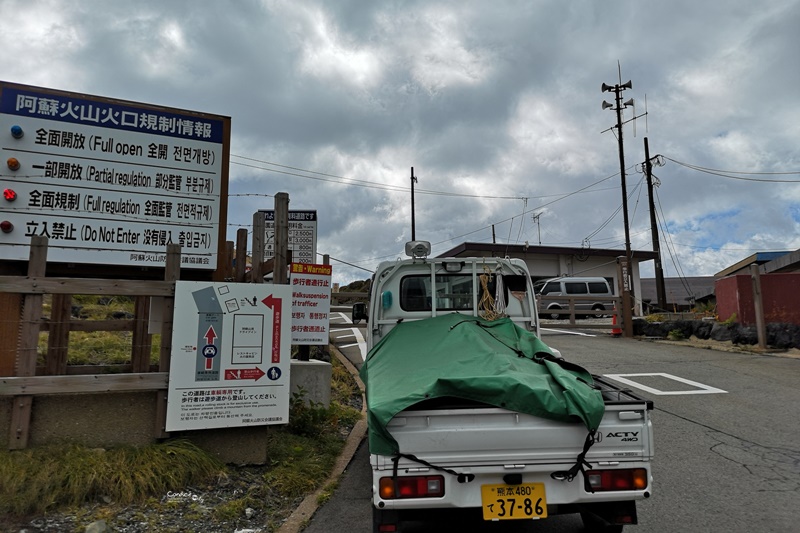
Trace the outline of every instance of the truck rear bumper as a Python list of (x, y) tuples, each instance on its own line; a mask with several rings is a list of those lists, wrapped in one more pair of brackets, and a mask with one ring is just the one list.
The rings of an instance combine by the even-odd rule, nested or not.
[[(377, 509), (396, 510), (412, 509), (483, 508), (481, 486), (486, 485), (505, 485), (515, 487), (506, 480), (521, 484), (541, 483), (544, 487), (544, 499), (555, 515), (559, 506), (589, 505), (606, 502), (622, 502), (648, 498), (651, 494), (652, 480), (648, 461), (633, 461), (607, 465), (592, 463), (592, 470), (617, 470), (639, 468), (647, 470), (647, 486), (641, 490), (613, 490), (588, 492), (584, 485), (583, 474), (579, 473), (572, 481), (551, 479), (551, 472), (570, 470), (572, 464), (517, 465), (456, 467), (447, 465), (449, 469), (465, 475), (457, 476), (420, 465), (401, 464), (397, 472), (398, 478), (440, 475), (444, 478), (444, 493), (441, 497), (385, 499), (380, 495), (380, 478), (393, 477), (393, 469), (373, 469), (373, 504)], [(379, 462), (373, 457), (373, 465)], [(577, 512), (573, 509), (566, 512)]]

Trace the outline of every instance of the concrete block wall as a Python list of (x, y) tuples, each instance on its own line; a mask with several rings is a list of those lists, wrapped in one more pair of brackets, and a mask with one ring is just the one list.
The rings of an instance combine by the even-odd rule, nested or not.
[[(156, 403), (156, 391), (52, 395), (41, 395), (34, 397), (29, 439), (29, 447), (68, 441), (91, 447), (109, 447), (123, 445), (145, 445), (154, 442)], [(226, 463), (243, 464), (263, 464), (267, 460), (266, 437), (269, 426), (256, 426), (179, 432), (178, 436), (188, 438)], [(331, 398), (331, 364), (320, 361), (291, 361), (290, 392), (296, 392), (303, 388), (307, 399), (328, 406)], [(11, 423), (12, 397), (0, 397), (0, 446), (8, 447), (11, 436)]]

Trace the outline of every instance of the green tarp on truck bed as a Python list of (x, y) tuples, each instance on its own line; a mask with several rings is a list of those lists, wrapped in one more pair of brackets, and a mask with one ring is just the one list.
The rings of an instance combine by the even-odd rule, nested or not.
[(426, 319), (399, 323), (371, 349), (360, 372), (361, 377), (366, 386), (370, 452), (383, 455), (412, 452), (398, 449), (398, 445), (386, 429), (386, 425), (396, 414), (424, 400), (452, 397), (475, 401), (523, 413), (560, 421), (582, 422), (590, 431), (598, 427), (605, 411), (601, 392), (594, 389), (591, 374), (578, 366), (554, 361), (550, 350), (538, 337), (505, 318), (489, 321), (476, 317), (454, 313)]

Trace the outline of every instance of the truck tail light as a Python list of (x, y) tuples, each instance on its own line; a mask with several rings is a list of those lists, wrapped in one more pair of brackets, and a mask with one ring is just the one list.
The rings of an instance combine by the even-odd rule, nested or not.
[(614, 491), (637, 490), (645, 490), (648, 485), (648, 470), (641, 468), (636, 469), (595, 470), (585, 472), (585, 474), (592, 488), (596, 491)]
[(380, 479), (379, 492), (381, 498), (386, 500), (393, 499), (416, 498), (427, 498), (442, 497), (444, 494), (444, 480), (443, 476), (438, 475), (436, 476), (414, 476), (391, 478), (393, 477), (384, 477)]

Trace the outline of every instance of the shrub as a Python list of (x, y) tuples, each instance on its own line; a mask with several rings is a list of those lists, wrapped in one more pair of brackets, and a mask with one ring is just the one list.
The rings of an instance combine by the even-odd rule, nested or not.
[(675, 341), (684, 340), (685, 336), (681, 329), (674, 329), (668, 332), (667, 339)]

